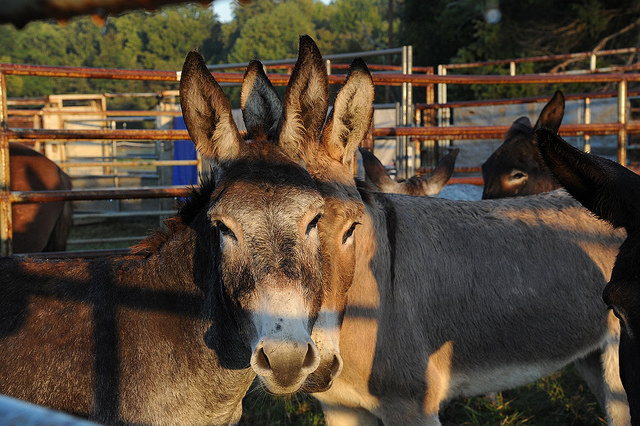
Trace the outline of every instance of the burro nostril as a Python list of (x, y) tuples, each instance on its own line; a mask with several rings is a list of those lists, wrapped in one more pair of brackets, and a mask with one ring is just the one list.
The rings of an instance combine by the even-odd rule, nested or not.
[(339, 376), (343, 368), (343, 362), (342, 358), (338, 355), (334, 355), (334, 358), (331, 370), (331, 379), (334, 379)]
[(307, 352), (302, 365), (303, 369), (310, 370), (309, 372), (315, 371), (318, 366), (320, 361), (320, 357), (317, 349), (315, 345), (310, 342), (307, 346)]
[(271, 366), (269, 360), (262, 347), (256, 353), (256, 364), (262, 369), (267, 370), (271, 370)]

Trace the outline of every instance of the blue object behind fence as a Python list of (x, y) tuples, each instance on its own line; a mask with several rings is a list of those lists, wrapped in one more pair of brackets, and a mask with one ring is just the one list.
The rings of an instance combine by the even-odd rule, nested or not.
[[(198, 183), (198, 177), (197, 166), (193, 165), (194, 166), (173, 166), (172, 184), (183, 186), (194, 185)], [(191, 140), (176, 140), (174, 143), (174, 160), (195, 160), (197, 157), (195, 146)], [(174, 118), (174, 129), (186, 129), (183, 117), (179, 116)]]

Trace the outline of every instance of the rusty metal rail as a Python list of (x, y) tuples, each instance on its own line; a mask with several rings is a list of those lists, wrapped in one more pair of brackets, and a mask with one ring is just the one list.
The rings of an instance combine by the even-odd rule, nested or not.
[(118, 189), (105, 189), (75, 190), (65, 191), (61, 190), (43, 191), (12, 191), (8, 199), (13, 203), (54, 202), (69, 200), (105, 200), (128, 199), (159, 198), (174, 198), (187, 196), (189, 192), (189, 188), (180, 186), (180, 187), (170, 186), (172, 187), (153, 187)]
[(594, 70), (597, 57), (628, 54), (636, 54), (640, 52), (640, 48), (633, 47), (631, 48), (626, 48), (606, 50), (602, 50), (591, 52), (583, 52), (531, 57), (507, 59), (459, 64), (448, 64), (444, 66), (448, 69), (464, 69), (485, 67), (488, 66), (517, 64), (539, 62), (564, 61), (569, 60), (584, 60), (589, 59), (591, 63), (591, 69)]
[[(9, 129), (7, 117), (6, 75), (54, 77), (59, 78), (89, 78), (161, 81), (177, 84), (181, 72), (165, 71), (131, 70), (9, 64), (0, 64), (0, 167), (0, 217), (0, 254), (11, 254), (11, 203), (42, 202), (62, 200), (180, 197), (186, 195), (186, 188), (141, 188), (130, 190), (76, 190), (68, 192), (43, 193), (37, 192), (10, 192), (8, 147), (9, 141), (30, 142), (47, 141), (118, 140), (179, 140), (190, 139), (186, 130), (80, 130)], [(640, 73), (599, 73), (572, 75), (564, 74), (558, 75), (452, 75), (410, 74), (373, 72), (373, 80), (376, 85), (400, 86), (408, 83), (413, 87), (431, 87), (441, 84), (535, 84), (614, 83), (618, 85), (619, 111), (618, 121), (614, 123), (562, 125), (561, 135), (606, 135), (617, 134), (620, 141), (625, 141), (628, 133), (640, 133), (640, 124), (626, 122), (627, 87), (629, 83), (640, 81)], [(507, 131), (507, 126), (464, 126), (438, 127), (434, 126), (418, 127), (407, 126), (390, 128), (374, 128), (373, 137), (388, 137), (403, 136), (430, 139), (501, 139)], [(213, 75), (219, 83), (241, 83), (243, 74), (214, 72)], [(287, 85), (289, 74), (269, 73), (269, 77), (274, 85)], [(344, 75), (333, 74), (328, 77), (331, 84), (343, 84)], [(144, 111), (127, 112), (108, 111), (105, 115), (152, 114)], [(623, 143), (619, 141), (619, 161), (623, 163), (626, 158)], [(175, 114), (171, 112), (152, 112), (158, 115)], [(451, 104), (434, 105), (434, 107), (451, 107)]]
[[(503, 138), (510, 126), (452, 126), (450, 127), (399, 127), (377, 128), (373, 129), (373, 137), (381, 137), (408, 136), (429, 139), (499, 139)], [(621, 131), (631, 134), (636, 134), (640, 133), (640, 122), (632, 122), (629, 123), (563, 124), (559, 133), (563, 136), (581, 136), (586, 134), (595, 135), (613, 135), (617, 134)]]
[[(552, 96), (530, 96), (532, 97), (510, 98), (479, 100), (455, 101), (445, 103), (447, 104), (433, 103), (416, 103), (415, 106), (416, 111), (420, 111), (432, 109), (455, 108), (506, 105), (512, 105), (525, 104), (539, 102), (546, 102), (550, 100)], [(575, 100), (612, 98), (618, 96), (618, 92), (605, 92), (601, 93), (589, 92), (591, 93), (569, 94), (564, 94), (565, 101), (570, 101)], [(640, 96), (640, 90), (628, 90), (628, 97)]]

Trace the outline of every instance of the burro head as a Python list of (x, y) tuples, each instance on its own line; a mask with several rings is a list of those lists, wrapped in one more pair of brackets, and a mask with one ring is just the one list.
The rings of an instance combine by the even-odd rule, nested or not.
[(240, 134), (232, 118), (229, 103), (197, 52), (191, 52), (185, 61), (181, 81), (181, 103), (188, 130), (201, 156), (212, 161), (215, 186), (204, 201), (210, 204), (202, 226), (217, 228), (216, 238), (209, 243), (213, 248), (196, 251), (204, 258), (214, 249), (221, 261), (209, 263), (215, 267), (205, 287), (212, 288), (211, 317), (219, 325), (210, 329), (229, 331), (208, 333), (206, 342), (217, 351), (224, 364), (241, 369), (248, 363), (258, 376), (266, 391), (276, 394), (287, 394), (301, 390), (315, 392), (327, 389), (343, 369), (339, 348), (339, 333), (347, 297), (356, 266), (356, 229), (365, 210), (353, 178), (353, 162), (358, 145), (369, 130), (373, 113), (373, 81), (362, 59), (355, 60), (345, 83), (337, 95), (331, 114), (327, 116), (329, 93), (328, 75), (320, 52), (311, 38), (302, 35), (298, 57), (282, 102), (257, 60), (249, 63), (242, 86), (241, 105), (247, 135)]
[[(283, 123), (281, 107), (291, 108), (291, 101), (284, 103), (268, 97), (274, 89), (262, 86), (267, 80), (259, 62), (251, 62), (246, 72), (241, 98), (248, 130), (246, 136), (239, 131), (233, 119), (229, 101), (207, 68), (201, 55), (193, 50), (185, 59), (180, 84), (181, 104), (188, 131), (200, 154), (212, 163), (212, 183), (207, 190), (201, 190), (195, 202), (206, 203), (202, 215), (191, 220), (196, 242), (196, 281), (210, 299), (208, 316), (214, 324), (205, 334), (205, 340), (216, 352), (223, 366), (231, 368), (252, 368), (261, 380), (266, 391), (276, 394), (288, 394), (299, 390), (307, 378), (320, 365), (320, 354), (310, 335), (320, 311), (324, 293), (322, 270), (322, 248), (317, 224), (325, 209), (325, 202), (304, 164), (310, 134), (319, 133), (327, 110), (306, 111), (308, 120)], [(296, 68), (293, 79), (297, 79), (309, 68), (303, 64)]]

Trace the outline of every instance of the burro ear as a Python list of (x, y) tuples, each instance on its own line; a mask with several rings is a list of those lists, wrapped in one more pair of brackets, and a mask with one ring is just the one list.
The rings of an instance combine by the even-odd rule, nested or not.
[(315, 43), (310, 37), (305, 35), (300, 37), (299, 48), (299, 56), (294, 68), (285, 93), (284, 108), (284, 118), (282, 122), (279, 139), (280, 147), (293, 158), (299, 157), (302, 152), (309, 152), (314, 149), (326, 117), (328, 106), (328, 76), (322, 57)]
[(610, 222), (617, 227), (624, 227), (628, 230), (637, 229), (640, 221), (640, 176), (620, 164), (599, 156), (585, 153), (569, 144), (551, 130), (545, 129), (537, 129), (535, 133), (535, 139), (541, 154), (547, 165), (559, 181), (569, 193), (587, 208), (601, 218)]
[(355, 150), (366, 135), (370, 128), (373, 115), (374, 87), (373, 80), (363, 59), (357, 58), (352, 63), (344, 85), (337, 95), (331, 117), (328, 122), (323, 132), (321, 145), (328, 155), (334, 159), (346, 164), (350, 163), (354, 158)]
[(557, 133), (563, 118), (565, 107), (565, 99), (563, 93), (559, 90), (557, 90), (552, 98), (545, 106), (541, 112), (533, 129), (543, 128), (547, 128)]
[(197, 149), (204, 158), (220, 162), (238, 157), (242, 149), (244, 142), (233, 119), (230, 104), (224, 93), (207, 68), (203, 58), (199, 52), (195, 50), (187, 55), (182, 71), (180, 85), (181, 107), (187, 129)]
[(270, 81), (266, 75), (260, 62), (254, 60), (249, 63), (244, 76), (241, 93), (241, 107), (245, 124), (250, 135), (255, 136), (259, 134), (263, 134), (268, 135), (276, 131), (280, 120), (282, 116), (282, 103)]

